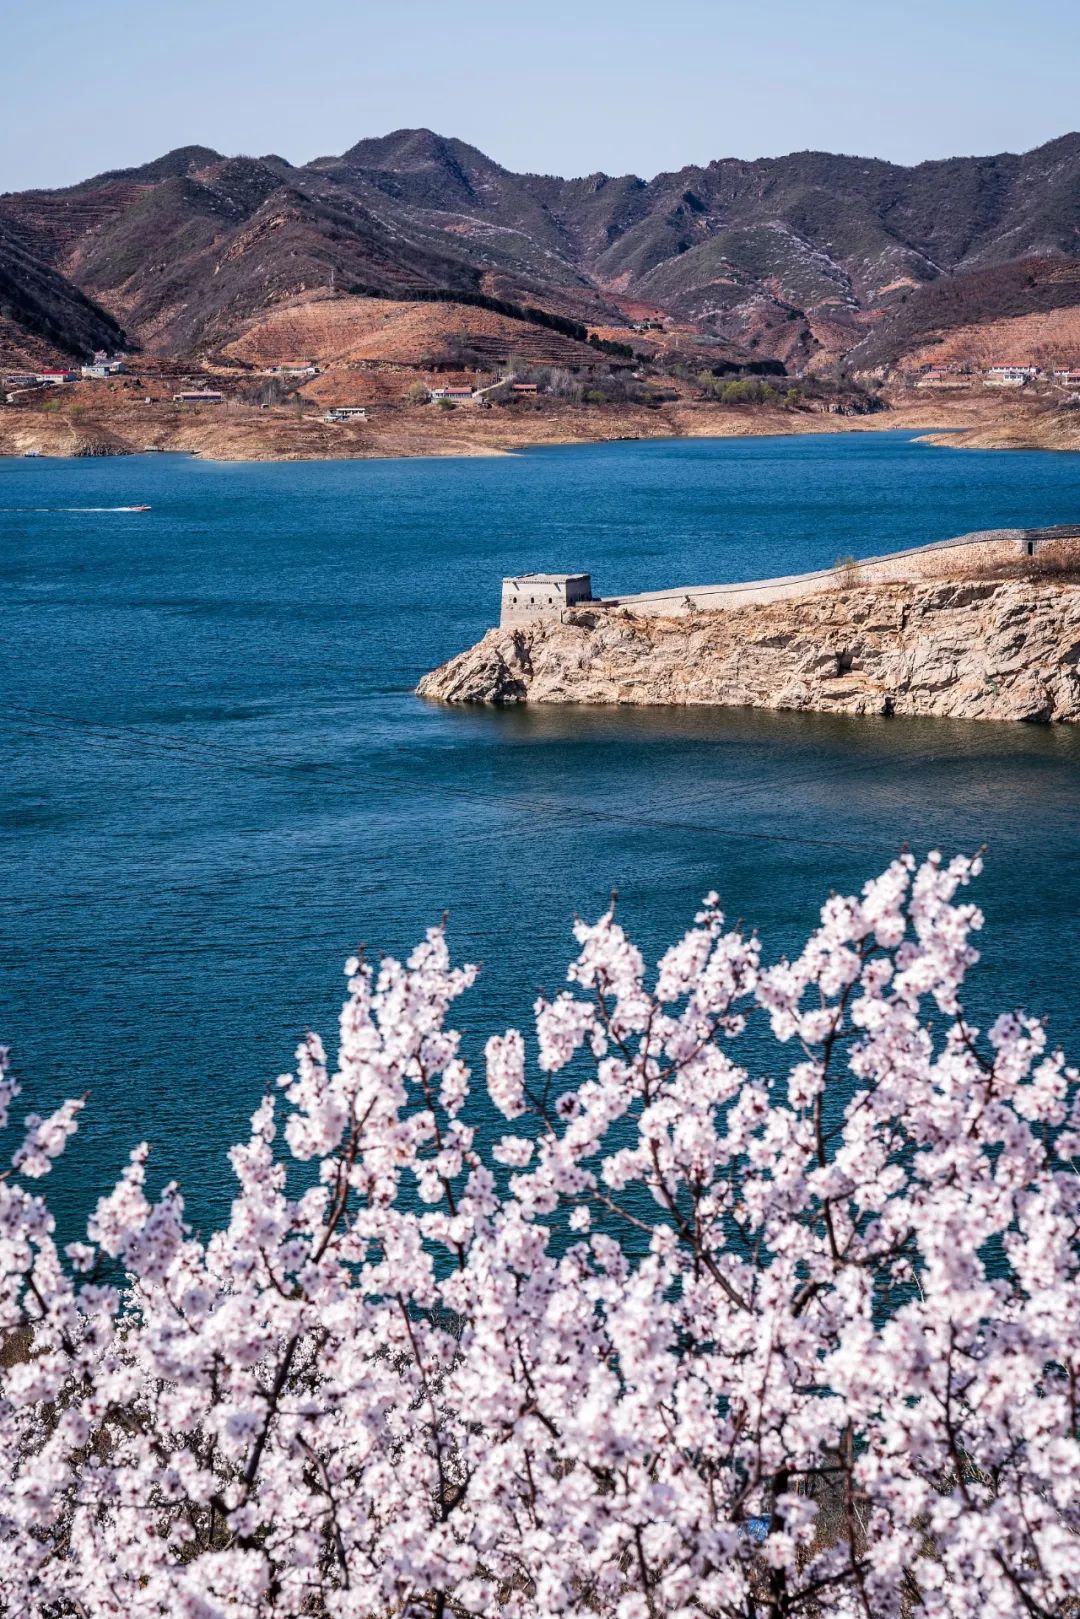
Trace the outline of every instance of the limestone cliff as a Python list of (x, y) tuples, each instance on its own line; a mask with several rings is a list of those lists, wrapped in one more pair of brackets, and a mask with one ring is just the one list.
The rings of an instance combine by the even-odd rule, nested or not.
[(902, 714), (1040, 722), (1080, 720), (1080, 584), (1016, 578), (959, 580), (919, 585), (897, 584), (829, 591), (807, 598), (668, 619), (636, 617), (622, 610), (583, 608), (569, 613), (563, 622), (543, 622), (511, 630), (492, 630), (479, 643), (424, 678), (417, 689), (423, 697), (455, 703), (558, 703), (749, 706), (865, 714)]

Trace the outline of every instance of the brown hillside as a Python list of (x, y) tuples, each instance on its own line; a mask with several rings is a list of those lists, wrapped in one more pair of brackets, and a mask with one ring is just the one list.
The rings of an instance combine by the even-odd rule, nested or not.
[(0, 228), (6, 228), (31, 254), (63, 271), (69, 270), (78, 245), (113, 218), (131, 206), (148, 190), (147, 186), (128, 181), (116, 181), (54, 192), (38, 191), (0, 196)]
[(479, 364), (500, 364), (514, 354), (531, 363), (579, 366), (597, 362), (594, 349), (554, 331), (468, 305), (387, 300), (362, 297), (313, 297), (270, 312), (223, 349), (224, 356), (258, 366), (308, 360), (345, 365), (361, 362), (379, 362), (421, 367), (475, 357)]
[(962, 326), (915, 350), (905, 358), (905, 366), (916, 370), (922, 364), (970, 364), (980, 369), (993, 364), (1033, 364), (1041, 367), (1080, 366), (1080, 307), (1075, 306)]
[(0, 369), (13, 371), (34, 370), (55, 367), (66, 363), (66, 354), (54, 345), (22, 327), (16, 320), (0, 314)]
[(1030, 316), (1057, 317), (1080, 307), (1080, 260), (1053, 255), (1030, 257), (958, 275), (942, 277), (911, 292), (903, 290), (883, 307), (880, 326), (849, 352), (849, 362), (858, 371), (896, 366), (903, 370), (915, 367), (914, 356), (933, 346), (936, 359), (982, 360), (982, 345), (971, 346), (971, 333)]

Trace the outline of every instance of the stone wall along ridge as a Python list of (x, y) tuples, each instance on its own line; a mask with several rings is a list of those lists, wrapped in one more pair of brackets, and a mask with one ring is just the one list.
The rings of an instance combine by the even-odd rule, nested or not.
[(679, 617), (696, 612), (730, 609), (812, 595), (830, 589), (845, 589), (866, 585), (927, 582), (971, 571), (977, 572), (1037, 551), (1046, 545), (1080, 540), (1080, 525), (1061, 525), (1043, 529), (1002, 528), (971, 533), (884, 555), (847, 562), (803, 574), (736, 583), (686, 587), (597, 599), (593, 605), (609, 609), (622, 608), (640, 616)]

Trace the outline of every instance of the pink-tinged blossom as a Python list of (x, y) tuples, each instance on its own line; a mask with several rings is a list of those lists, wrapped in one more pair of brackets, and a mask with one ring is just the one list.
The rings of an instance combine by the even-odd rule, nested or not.
[(503, 1036), (492, 1036), (485, 1047), (488, 1095), (503, 1117), (511, 1120), (522, 1115), (526, 1111), (525, 1092), (525, 1052), (523, 1039), (518, 1031), (510, 1030)]
[(43, 1119), (36, 1115), (30, 1115), (26, 1118), (24, 1139), (13, 1155), (12, 1164), (23, 1175), (29, 1178), (40, 1178), (49, 1172), (53, 1160), (62, 1154), (68, 1140), (77, 1131), (77, 1117), (84, 1104), (82, 1098), (65, 1102), (47, 1118)]
[(534, 1149), (534, 1144), (526, 1138), (515, 1136), (504, 1136), (494, 1143), (491, 1154), (497, 1163), (522, 1169), (530, 1162)]
[[(903, 855), (854, 897), (832, 896), (798, 955), (763, 966), (760, 941), (726, 928), (714, 894), (651, 974), (612, 912), (577, 928), (569, 991), (535, 1005), (536, 1072), (515, 1029), (486, 1042), (487, 1096), (522, 1133), (491, 1135), (448, 1015), (476, 971), (452, 966), (443, 928), (432, 929), (405, 963), (351, 958), (335, 1060), (313, 1033), (230, 1154), (237, 1190), (226, 1224), (204, 1239), (190, 1230), (178, 1187), (147, 1196), (145, 1144), (95, 1208), (85, 1241), (57, 1249), (49, 1207), (32, 1188), (75, 1132), (79, 1102), (30, 1120), (0, 1184), (0, 1328), (25, 1331), (0, 1369), (0, 1439), (7, 1483), (0, 1505), (0, 1608), (33, 1619), (243, 1619), (587, 1615), (607, 1619), (971, 1619), (1072, 1619), (1080, 1577), (1080, 1104), (1076, 1074), (1036, 1020), (1008, 1011), (979, 1033), (961, 1011), (981, 913), (962, 897), (980, 863)], [(0, 1051), (0, 1128), (19, 1090)]]

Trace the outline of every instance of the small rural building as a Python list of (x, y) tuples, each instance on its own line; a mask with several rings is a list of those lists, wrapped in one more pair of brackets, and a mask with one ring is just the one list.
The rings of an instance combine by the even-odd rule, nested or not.
[(1055, 382), (1070, 387), (1080, 387), (1080, 368), (1063, 368), (1055, 370), (1053, 374)]
[(990, 367), (985, 374), (985, 380), (991, 384), (1001, 386), (1022, 386), (1038, 377), (1039, 367), (1026, 365), (1000, 365)]
[(523, 396), (527, 397), (536, 396), (538, 392), (538, 385), (534, 382), (515, 382), (511, 385), (513, 394), (520, 397)]
[(84, 379), (103, 379), (115, 375), (125, 373), (127, 369), (125, 362), (121, 360), (106, 360), (100, 361), (96, 359), (92, 363), (81, 365), (81, 374)]
[(180, 404), (223, 404), (224, 396), (221, 392), (210, 390), (186, 390), (173, 395), (173, 402)]
[(342, 406), (327, 409), (324, 413), (324, 420), (328, 422), (339, 422), (362, 421), (367, 419), (367, 407), (361, 406)]
[(474, 395), (473, 387), (466, 385), (447, 385), (428, 389), (428, 399), (434, 402), (449, 400), (456, 403), (472, 403)]
[(588, 573), (532, 573), (503, 579), (502, 588), (500, 627), (507, 627), (543, 619), (560, 618), (566, 608), (592, 600), (591, 577)]
[(3, 376), (2, 381), (5, 386), (16, 388), (30, 388), (38, 385), (39, 380), (36, 374), (24, 373), (8, 373)]
[(967, 387), (971, 377), (956, 366), (948, 365), (926, 365), (921, 368), (915, 387), (922, 389), (955, 389)]
[(312, 362), (281, 364), (271, 366), (266, 369), (265, 374), (281, 376), (314, 376), (319, 374), (319, 367)]
[(76, 381), (77, 373), (73, 370), (55, 369), (53, 370), (46, 370), (35, 374), (35, 380), (44, 384), (61, 384)]

